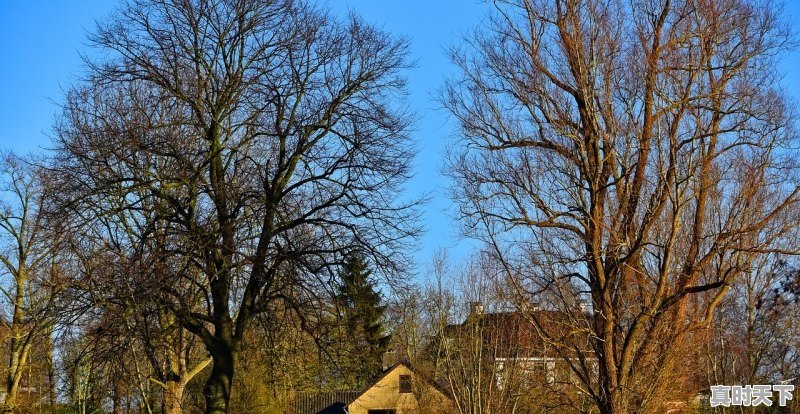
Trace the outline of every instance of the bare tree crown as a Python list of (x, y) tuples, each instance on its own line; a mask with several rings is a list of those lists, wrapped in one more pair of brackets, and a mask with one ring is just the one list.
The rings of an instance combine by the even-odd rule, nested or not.
[[(727, 288), (760, 253), (779, 251), (795, 254), (797, 246), (786, 243), (797, 224), (799, 194), (793, 112), (779, 87), (775, 67), (776, 57), (789, 45), (790, 35), (772, 2), (668, 0), (636, 2), (561, 0), (497, 0), (492, 21), (451, 55), (462, 73), (443, 90), (442, 101), (459, 122), (459, 147), (453, 151), (449, 166), (466, 231), (488, 242), (506, 265), (510, 281), (524, 300), (547, 296), (557, 307), (572, 310), (579, 295), (591, 296), (595, 316), (587, 325), (601, 363), (600, 380), (608, 386), (594, 395), (609, 412), (625, 412), (634, 405), (647, 406), (654, 383), (631, 377), (660, 371), (668, 364), (644, 357), (658, 352), (662, 334), (676, 341), (686, 329), (708, 322)], [(630, 392), (628, 402), (616, 398)]]
[(136, 263), (135, 287), (158, 292), (154, 297), (174, 313), (183, 326), (199, 336), (215, 359), (208, 387), (209, 413), (228, 410), (217, 403), (228, 398), (234, 357), (254, 315), (272, 310), (277, 302), (300, 313), (318, 307), (317, 297), (330, 290), (337, 268), (353, 251), (369, 258), (386, 281), (401, 281), (409, 250), (407, 243), (416, 233), (414, 201), (401, 202), (396, 198), (408, 173), (414, 146), (409, 137), (410, 116), (403, 104), (405, 85), (402, 71), (409, 66), (406, 42), (367, 24), (353, 14), (342, 20), (305, 1), (203, 0), (133, 0), (115, 13), (89, 40), (102, 52), (99, 59), (89, 60), (88, 80), (69, 92), (63, 116), (57, 128), (57, 154), (53, 163), (62, 178), (63, 203), (95, 251), (116, 251)]

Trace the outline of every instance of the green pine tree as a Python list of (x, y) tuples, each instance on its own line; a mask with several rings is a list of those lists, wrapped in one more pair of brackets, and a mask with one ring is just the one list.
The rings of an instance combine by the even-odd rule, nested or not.
[(382, 372), (382, 355), (389, 345), (390, 335), (386, 334), (382, 321), (386, 306), (382, 305), (382, 299), (375, 282), (371, 276), (372, 272), (364, 258), (359, 255), (352, 255), (347, 260), (340, 273), (340, 285), (335, 299), (342, 315), (342, 324), (346, 331), (349, 355), (350, 367), (357, 386), (365, 386)]

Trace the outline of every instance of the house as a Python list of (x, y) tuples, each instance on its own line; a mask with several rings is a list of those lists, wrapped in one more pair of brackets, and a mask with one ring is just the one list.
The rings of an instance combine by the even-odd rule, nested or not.
[(447, 390), (435, 383), (427, 380), (416, 374), (407, 362), (400, 362), (386, 368), (383, 374), (368, 388), (360, 392), (345, 391), (322, 393), (295, 393), (287, 410), (287, 414), (451, 414), (453, 410), (451, 398)]
[(589, 342), (588, 327), (581, 329), (581, 324), (588, 324), (590, 316), (583, 308), (571, 314), (560, 311), (542, 309), (537, 306), (532, 306), (524, 312), (517, 311), (487, 312), (480, 302), (471, 302), (467, 316), (462, 323), (449, 325), (445, 328), (443, 342), (440, 346), (443, 353), (451, 355), (462, 354), (466, 351), (475, 353), (475, 349), (463, 348), (481, 348), (480, 356), (488, 361), (498, 386), (502, 386), (510, 377), (523, 378), (528, 385), (561, 384), (576, 384), (580, 382), (571, 366), (586, 368), (586, 372), (592, 371), (596, 361)]
[(349, 414), (444, 414), (453, 412), (452, 402), (448, 391), (434, 382), (425, 380), (414, 372), (408, 363), (400, 362), (389, 368), (385, 372), (372, 386), (365, 390), (347, 406)]
[(495, 398), (499, 400), (482, 404), (491, 412), (508, 412), (506, 403), (513, 405), (526, 404), (532, 401), (539, 404), (548, 398), (570, 397), (577, 390), (569, 385), (581, 383), (572, 367), (583, 367), (585, 372), (596, 370), (596, 360), (590, 346), (588, 330), (581, 329), (581, 323), (587, 323), (591, 315), (581, 308), (572, 314), (532, 307), (524, 311), (486, 312), (481, 303), (470, 303), (469, 313), (462, 323), (447, 325), (441, 335), (431, 343), (430, 351), (438, 360), (436, 372), (428, 376), (416, 372), (408, 362), (394, 363), (393, 356), (384, 360), (384, 373), (368, 388), (358, 393), (346, 392), (318, 394), (296, 399), (288, 414), (448, 414), (456, 412), (455, 403), (474, 402), (481, 398)]

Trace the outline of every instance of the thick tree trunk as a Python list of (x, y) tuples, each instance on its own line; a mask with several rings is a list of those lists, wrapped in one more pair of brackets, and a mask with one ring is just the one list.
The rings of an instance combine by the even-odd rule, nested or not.
[(27, 358), (28, 347), (23, 347), (23, 349), (18, 352), (13, 352), (10, 358), (10, 368), (6, 379), (5, 394), (6, 392), (3, 408), (3, 413), (12, 413), (18, 411), (18, 393), (19, 387), (22, 377), (22, 367), (25, 365)]
[(3, 409), (3, 413), (13, 413), (17, 411), (18, 405), (17, 397), (20, 379), (19, 376), (11, 375), (10, 373), (5, 389), (6, 394)]
[(182, 414), (182, 405), (184, 390), (185, 392), (186, 383), (182, 381), (167, 381), (164, 397), (165, 401), (164, 410), (164, 414)]
[(232, 345), (218, 343), (210, 351), (212, 358), (212, 367), (210, 375), (205, 384), (204, 390), (204, 394), (206, 406), (205, 411), (206, 414), (227, 414), (230, 397), (231, 386), (234, 369), (235, 354)]
[(598, 404), (600, 414), (628, 414), (632, 412), (629, 408), (627, 397), (623, 391), (617, 391), (607, 399)]

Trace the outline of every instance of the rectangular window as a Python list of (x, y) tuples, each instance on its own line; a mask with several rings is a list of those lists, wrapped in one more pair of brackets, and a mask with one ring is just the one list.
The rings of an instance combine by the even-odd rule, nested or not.
[(412, 379), (410, 375), (400, 375), (399, 378), (399, 392), (402, 393), (411, 393), (412, 391)]

